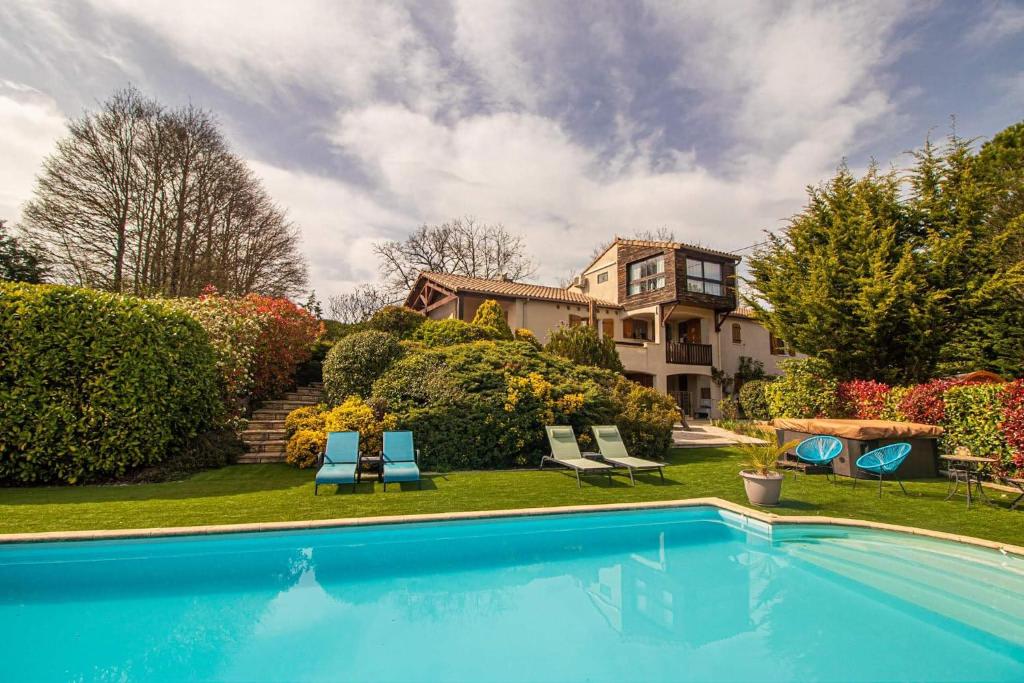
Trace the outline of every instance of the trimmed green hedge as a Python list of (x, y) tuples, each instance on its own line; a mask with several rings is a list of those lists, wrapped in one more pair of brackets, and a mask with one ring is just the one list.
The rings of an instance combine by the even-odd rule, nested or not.
[(405, 353), (397, 337), (391, 334), (374, 330), (369, 330), (350, 335), (336, 342), (327, 354), (322, 367), (325, 396), (329, 405), (338, 405), (351, 395), (355, 395), (365, 398), (369, 395), (373, 382)]
[(1013, 452), (1001, 427), (1004, 417), (1004, 403), (1007, 384), (975, 384), (956, 386), (948, 389), (942, 394), (945, 406), (944, 433), (942, 439), (944, 449), (950, 452), (958, 446), (968, 447), (973, 455), (999, 458), (1004, 465), (1010, 466)]
[(58, 482), (75, 483), (97, 478), (124, 475), (129, 469), (156, 464), (217, 422), (223, 410), (215, 354), (203, 329), (193, 318), (165, 303), (60, 286), (0, 283), (0, 481), (29, 483)]
[(739, 393), (739, 402), (744, 414), (748, 419), (757, 420), (770, 420), (771, 416), (766, 390), (771, 381), (762, 379), (745, 382), (741, 387)]
[(412, 336), (412, 340), (422, 342), (426, 346), (434, 348), (490, 339), (491, 335), (488, 330), (473, 324), (457, 319), (444, 319), (442, 320), (429, 320), (422, 324)]

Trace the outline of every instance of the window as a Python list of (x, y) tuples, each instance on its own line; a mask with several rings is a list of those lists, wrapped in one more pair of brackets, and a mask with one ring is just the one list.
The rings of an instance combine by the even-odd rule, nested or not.
[(609, 276), (608, 272), (598, 273), (596, 280), (598, 284), (603, 283), (608, 281)]
[(640, 319), (625, 319), (623, 322), (623, 338), (641, 340), (648, 340), (648, 324), (646, 320)]
[(704, 261), (686, 258), (687, 274), (687, 290), (691, 292), (719, 296), (724, 296), (724, 288), (722, 284), (722, 264), (715, 262)]
[(792, 356), (793, 353), (787, 351), (787, 346), (785, 341), (770, 333), (769, 335), (770, 347), (770, 351), (771, 355), (787, 355), (788, 352)]
[(732, 329), (732, 342), (736, 344), (742, 343), (742, 331), (740, 323), (735, 323), (731, 325)]
[(579, 325), (588, 326), (588, 318), (571, 314), (569, 316), (569, 326), (572, 327), (581, 326)]
[(633, 295), (657, 290), (665, 287), (666, 282), (665, 275), (665, 259), (663, 255), (634, 263), (629, 265), (627, 270), (628, 294)]

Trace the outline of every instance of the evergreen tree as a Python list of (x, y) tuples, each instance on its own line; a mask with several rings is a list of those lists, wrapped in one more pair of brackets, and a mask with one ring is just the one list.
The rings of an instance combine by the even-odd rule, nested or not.
[(475, 314), (472, 324), (486, 330), (493, 339), (510, 340), (514, 338), (507, 321), (505, 311), (497, 301), (489, 299), (481, 303)]
[(919, 232), (900, 197), (900, 183), (895, 172), (881, 173), (875, 164), (858, 181), (843, 164), (833, 179), (818, 187), (808, 187), (809, 203), (778, 235), (769, 235), (768, 244), (751, 258), (752, 287), (751, 302), (770, 330), (800, 351), (822, 358), (838, 378), (867, 378), (890, 382), (910, 381), (928, 377), (935, 365), (941, 340), (934, 326), (941, 311), (942, 294), (931, 289), (923, 276), (918, 252)]

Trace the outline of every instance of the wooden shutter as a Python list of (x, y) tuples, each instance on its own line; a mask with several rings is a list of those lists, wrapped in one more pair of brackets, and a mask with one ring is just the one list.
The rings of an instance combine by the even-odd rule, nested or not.
[(604, 319), (601, 321), (602, 327), (602, 332), (605, 337), (614, 338), (614, 319)]
[(624, 319), (622, 324), (623, 332), (623, 338), (630, 339), (634, 338), (634, 328), (632, 319)]

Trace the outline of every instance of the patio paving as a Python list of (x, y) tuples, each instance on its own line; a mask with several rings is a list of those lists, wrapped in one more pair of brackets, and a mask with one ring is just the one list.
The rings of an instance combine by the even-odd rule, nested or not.
[(683, 448), (716, 447), (728, 446), (746, 443), (760, 444), (765, 442), (756, 438), (736, 433), (713, 425), (709, 422), (690, 420), (688, 432), (677, 425), (673, 432), (673, 446)]

